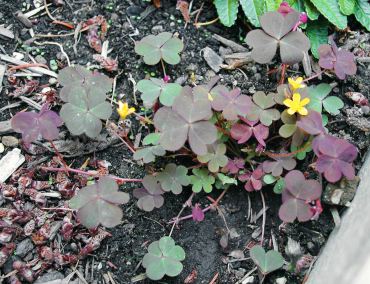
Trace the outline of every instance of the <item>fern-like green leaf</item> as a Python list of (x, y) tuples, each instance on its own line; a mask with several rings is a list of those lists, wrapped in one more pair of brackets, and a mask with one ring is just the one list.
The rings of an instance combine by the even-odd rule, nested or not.
[(237, 16), (239, 4), (238, 0), (214, 0), (214, 4), (216, 7), (219, 18), (222, 24), (228, 27), (230, 27), (235, 23)]
[(350, 15), (354, 13), (355, 6), (357, 1), (355, 0), (340, 0), (338, 1), (340, 9), (340, 10), (343, 14), (348, 15)]
[(283, 0), (268, 0), (262, 1), (260, 0), (260, 2), (265, 2), (265, 12), (274, 11), (276, 11), (279, 7), (282, 1), (283, 3)]
[[(311, 0), (312, 4), (317, 8), (320, 13), (339, 29), (344, 30), (347, 26), (347, 16), (341, 13), (338, 2), (338, 0)], [(363, 2), (367, 2), (365, 1), (360, 1)]]
[(322, 44), (324, 44), (328, 43), (328, 28), (329, 24), (328, 23), (325, 19), (321, 19), (321, 20), (309, 22), (306, 31), (306, 33), (310, 41), (311, 45), (311, 51), (314, 57), (318, 59), (319, 57), (318, 51), (318, 47)]
[(320, 13), (316, 8), (309, 0), (305, 0), (304, 4), (307, 15), (310, 20), (317, 20), (319, 17)]
[(255, 27), (260, 27), (259, 16), (261, 16), (264, 12), (264, 2), (260, 0), (240, 0), (240, 3), (244, 12), (244, 13), (252, 25), (257, 26)]
[(357, 0), (356, 3), (354, 11), (355, 16), (358, 21), (369, 31), (370, 31), (370, 5), (368, 1), (366, 0)]

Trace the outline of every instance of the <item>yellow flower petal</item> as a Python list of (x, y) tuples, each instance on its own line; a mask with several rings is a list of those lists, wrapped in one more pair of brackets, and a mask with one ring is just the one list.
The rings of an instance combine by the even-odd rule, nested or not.
[(209, 92), (208, 95), (208, 99), (209, 101), (213, 101), (214, 100), (211, 94)]
[(290, 107), (293, 105), (293, 101), (290, 99), (285, 99), (283, 102), (285, 106)]
[(307, 115), (308, 114), (308, 110), (306, 108), (302, 107), (298, 110), (298, 113), (301, 115)]
[(305, 84), (302, 84), (303, 80), (303, 78), (301, 77), (299, 77), (295, 79), (291, 78), (288, 78), (288, 81), (290, 86), (293, 91), (298, 90), (296, 89), (304, 88), (305, 86)]
[(303, 77), (299, 77), (298, 78), (297, 77), (295, 81), (297, 84), (301, 84), (303, 81)]
[(300, 102), (300, 106), (302, 106), (302, 107), (308, 104), (309, 104), (310, 100), (309, 98), (305, 98)]
[(131, 107), (132, 108), (129, 108), (128, 103), (124, 103), (121, 101), (119, 101), (117, 111), (120, 116), (121, 119), (123, 120), (127, 118), (127, 116), (135, 112), (135, 108)]
[(291, 115), (295, 114), (296, 111), (294, 109), (290, 108), (287, 110), (287, 112), (290, 116)]
[(301, 99), (301, 95), (298, 93), (294, 93), (293, 96), (293, 102), (295, 103), (299, 103)]

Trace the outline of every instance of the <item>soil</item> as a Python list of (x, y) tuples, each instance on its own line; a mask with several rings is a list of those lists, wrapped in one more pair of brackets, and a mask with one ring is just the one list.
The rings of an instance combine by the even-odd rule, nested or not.
[[(132, 0), (122, 1), (118, 0), (70, 1), (71, 7), (67, 4), (54, 15), (58, 18), (68, 22), (78, 23), (97, 15), (103, 15), (110, 23), (107, 39), (112, 50), (111, 57), (118, 58), (120, 74), (118, 75), (116, 92), (134, 105), (132, 84), (127, 80), (130, 75), (137, 81), (145, 77), (146, 73), (155, 73), (158, 77), (163, 75), (160, 67), (147, 67), (134, 52), (133, 40), (138, 40), (146, 35), (163, 31), (178, 32), (185, 43), (185, 50), (182, 54), (182, 62), (178, 65), (166, 69), (172, 79), (188, 79), (193, 71), (198, 82), (205, 82), (214, 75), (202, 56), (202, 49), (208, 46), (217, 52), (222, 44), (211, 37), (214, 32), (238, 43), (249, 29), (242, 21), (237, 27), (229, 29), (217, 24), (196, 29), (191, 24), (185, 29), (183, 19), (179, 11), (175, 9), (174, 1), (162, 1), (163, 7), (154, 11), (145, 17), (138, 17), (149, 5), (147, 1)], [(195, 283), (209, 283), (217, 273), (219, 283), (235, 283), (254, 267), (253, 262), (249, 260), (225, 264), (228, 253), (236, 249), (245, 250), (249, 242), (258, 242), (251, 236), (261, 224), (262, 217), (254, 225), (247, 220), (248, 210), (248, 192), (239, 188), (231, 188), (223, 199), (220, 206), (228, 226), (235, 229), (235, 237), (229, 241), (228, 249), (222, 249), (219, 243), (222, 232), (225, 228), (224, 221), (217, 212), (207, 212), (204, 222), (182, 221), (174, 231), (173, 238), (185, 249), (187, 256), (184, 262), (184, 270), (178, 278), (165, 278), (159, 283), (184, 283), (184, 279), (195, 270), (198, 276)], [(77, 266), (85, 273), (86, 263), (92, 264), (94, 259), (94, 275), (87, 273), (87, 283), (105, 283), (102, 276), (110, 270), (116, 283), (132, 283), (131, 278), (145, 271), (139, 264), (149, 243), (170, 232), (171, 226), (166, 223), (177, 214), (191, 193), (185, 192), (179, 196), (167, 195), (164, 206), (150, 213), (143, 212), (136, 207), (134, 197), (124, 208), (124, 217), (122, 224), (110, 230), (112, 236), (104, 241), (99, 249)], [(299, 242), (305, 254), (317, 256), (334, 226), (329, 209), (324, 205), (325, 210), (318, 220), (305, 223), (288, 225), (282, 229), (277, 213), (281, 203), (280, 196), (273, 194), (272, 188), (265, 188), (263, 192), (268, 207), (265, 233), (266, 247), (271, 244), (271, 236), (275, 237), (280, 251), (284, 252), (288, 237)], [(345, 138), (357, 145), (362, 156), (369, 145), (369, 132), (364, 132), (359, 123), (369, 123), (369, 117), (356, 116), (359, 108), (343, 94), (350, 91), (360, 92), (369, 98), (369, 79), (370, 71), (367, 65), (358, 65), (358, 74), (344, 82), (339, 82), (334, 91), (346, 104), (340, 115), (330, 119), (328, 128), (332, 134)], [(219, 74), (224, 84), (237, 86), (249, 95), (257, 90), (273, 91), (276, 86), (276, 79), (274, 75), (268, 75), (266, 66), (251, 64), (242, 67), (243, 72), (236, 70), (222, 70)], [(21, 44), (30, 38), (23, 25), (12, 15), (18, 10), (33, 2), (16, 0), (10, 1), (0, 0), (0, 18), (7, 27), (11, 23), (16, 34), (16, 40), (0, 40), (0, 45), (9, 56), (15, 51), (26, 53)], [(122, 147), (111, 147), (89, 156), (111, 162), (110, 173), (123, 177), (139, 178), (144, 176), (146, 168), (126, 161), (131, 158), (131, 153)], [(54, 38), (48, 40), (62, 43), (72, 63), (83, 65), (97, 64), (93, 59), (94, 50), (89, 47), (85, 35), (81, 36), (76, 55), (73, 50), (74, 37)], [(52, 24), (47, 16), (40, 16), (33, 28), (36, 34), (59, 34), (63, 28)], [(289, 284), (302, 283), (303, 276), (281, 270), (268, 276), (265, 283), (274, 283), (277, 278), (285, 276)], [(206, 1), (198, 22), (206, 22), (217, 17), (210, 1)], [(13, 89), (4, 78), (4, 87), (0, 97), (0, 108), (16, 101), (6, 95)], [(48, 61), (55, 59), (60, 51), (56, 46), (46, 45), (38, 48), (44, 52), (43, 57)], [(256, 215), (262, 208), (260, 193), (249, 194), (252, 210)], [(20, 108), (12, 108), (0, 113), (0, 121), (10, 119)], [(199, 194), (194, 201), (199, 202), (204, 207), (210, 204), (203, 194)], [(121, 189), (130, 192), (136, 185), (123, 185)], [(132, 137), (138, 133), (138, 123), (134, 121)], [(356, 33), (353, 37), (359, 41), (364, 33)], [(199, 8), (201, 1), (195, 1), (193, 11)], [(61, 272), (67, 275), (71, 268), (62, 268)], [(87, 158), (86, 156), (73, 161), (77, 164)], [(364, 43), (363, 51), (369, 52), (368, 44)], [(357, 170), (361, 165), (361, 156), (356, 163)], [(216, 198), (220, 192), (214, 192), (210, 195)], [(139, 35), (130, 36), (137, 30)], [(144, 136), (147, 130), (141, 129)], [(118, 269), (113, 268), (110, 263), (114, 264)], [(295, 70), (291, 70), (289, 74), (294, 74)], [(146, 280), (141, 283), (152, 283)], [(189, 214), (189, 209), (184, 214)]]

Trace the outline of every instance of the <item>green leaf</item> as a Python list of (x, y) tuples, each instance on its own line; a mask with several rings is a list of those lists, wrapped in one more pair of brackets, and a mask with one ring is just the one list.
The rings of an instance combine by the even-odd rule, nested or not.
[(307, 15), (310, 20), (317, 20), (319, 18), (320, 14), (320, 13), (316, 8), (309, 0), (305, 0), (304, 4)]
[(283, 191), (285, 186), (285, 182), (284, 178), (280, 178), (275, 184), (273, 188), (274, 193), (279, 194), (281, 194)]
[(260, 23), (259, 18), (264, 12), (263, 1), (259, 0), (239, 0), (245, 15), (251, 23), (253, 25), (256, 27), (260, 27)]
[(355, 16), (358, 21), (369, 31), (370, 31), (370, 5), (368, 1), (366, 0), (357, 0), (356, 3), (354, 11)]
[(206, 154), (201, 156), (197, 156), (197, 159), (202, 163), (208, 163), (208, 167), (209, 171), (214, 173), (219, 171), (219, 168), (225, 167), (228, 162), (228, 159), (226, 155), (226, 145), (221, 143), (220, 144), (216, 144), (209, 147), (208, 147), (209, 152)]
[(340, 11), (345, 15), (350, 15), (354, 13), (355, 7), (357, 1), (355, 0), (338, 0), (339, 8), (340, 6)]
[(337, 0), (311, 0), (311, 1), (316, 8), (320, 11), (322, 15), (326, 18), (333, 24), (340, 29), (343, 30), (347, 27), (347, 16), (343, 15), (340, 10), (339, 5)]
[(158, 173), (157, 178), (159, 181), (163, 190), (167, 192), (171, 191), (175, 194), (179, 194), (182, 192), (183, 186), (186, 186), (190, 184), (190, 179), (188, 175), (187, 176), (188, 171), (187, 168), (181, 165), (179, 166), (173, 163), (169, 163), (171, 164), (167, 164), (165, 168), (162, 172)]
[(174, 277), (180, 274), (183, 269), (183, 266), (181, 262), (185, 259), (185, 252), (181, 246), (175, 245), (175, 241), (171, 237), (165, 236), (158, 241), (151, 243), (148, 248), (148, 253), (144, 257), (142, 263), (143, 267), (146, 268), (146, 274), (150, 280), (159, 280), (166, 275)]
[(206, 169), (193, 169), (193, 174), (195, 175), (190, 176), (192, 187), (193, 192), (199, 193), (202, 189), (207, 193), (210, 193), (212, 190), (212, 186), (215, 182), (215, 178), (213, 176), (209, 175), (209, 171)]
[(264, 174), (263, 180), (265, 184), (273, 184), (277, 179), (277, 178), (270, 174), (266, 174), (265, 176)]
[[(265, 0), (265, 12), (274, 11), (278, 10), (278, 9), (280, 5), (282, 1), (283, 3), (283, 0)], [(262, 0), (261, 2), (263, 2)]]
[(319, 19), (321, 20), (310, 22), (309, 21), (306, 32), (309, 39), (311, 43), (311, 51), (314, 57), (318, 59), (319, 59), (318, 47), (323, 44), (326, 44), (328, 41), (328, 28), (329, 26), (327, 21), (323, 19)]
[(144, 146), (151, 145), (158, 145), (160, 137), (160, 133), (152, 133), (148, 135), (143, 139), (142, 145), (143, 144)]
[(216, 7), (219, 18), (222, 24), (228, 27), (231, 27), (235, 23), (237, 16), (239, 3), (238, 0), (214, 0), (214, 4)]
[(266, 275), (276, 270), (281, 268), (284, 264), (284, 259), (281, 254), (277, 251), (273, 250), (271, 250), (266, 253), (264, 249), (260, 246), (259, 245), (255, 245), (250, 251), (250, 255), (252, 259), (262, 273), (262, 274)]
[(143, 148), (136, 150), (133, 156), (133, 159), (136, 160), (142, 160), (143, 163), (147, 163), (154, 162), (157, 155), (158, 156), (164, 156), (166, 153), (165, 149), (160, 145), (154, 145), (156, 146), (151, 146)]
[(316, 86), (312, 86), (308, 87), (308, 94), (310, 101), (310, 102), (307, 107), (311, 109), (320, 113), (322, 112), (322, 106), (324, 99), (328, 96), (332, 89), (331, 85), (324, 83), (322, 83)]
[(333, 115), (337, 115), (341, 112), (339, 110), (344, 107), (344, 103), (340, 98), (333, 96), (329, 96), (331, 97), (327, 97), (323, 102), (323, 106), (327, 112)]
[(237, 180), (234, 178), (232, 178), (224, 174), (220, 173), (218, 173), (217, 176), (220, 181), (221, 181), (222, 185), (230, 184), (234, 184), (237, 185)]

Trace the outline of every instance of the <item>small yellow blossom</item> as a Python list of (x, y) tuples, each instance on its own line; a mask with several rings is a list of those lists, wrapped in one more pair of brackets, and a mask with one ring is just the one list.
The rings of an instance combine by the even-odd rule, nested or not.
[(130, 107), (129, 109), (128, 103), (124, 103), (121, 101), (118, 102), (119, 105), (117, 109), (118, 114), (119, 114), (121, 119), (123, 120), (127, 118), (127, 116), (128, 116), (136, 111), (134, 107)]
[(303, 82), (303, 78), (301, 77), (299, 77), (295, 79), (291, 78), (288, 78), (288, 81), (291, 88), (293, 92), (297, 90), (298, 89), (304, 88), (306, 85), (301, 82)]
[(213, 101), (214, 99), (212, 95), (210, 94), (212, 93), (208, 93), (208, 99), (209, 101)]
[(308, 113), (307, 109), (304, 106), (308, 104), (310, 101), (310, 99), (308, 98), (303, 98), (305, 99), (301, 100), (301, 95), (298, 93), (294, 93), (293, 96), (292, 100), (290, 99), (285, 99), (284, 102), (284, 106), (285, 104), (288, 108), (289, 107), (287, 111), (289, 115), (292, 115), (296, 113), (297, 112), (301, 115), (307, 115)]

